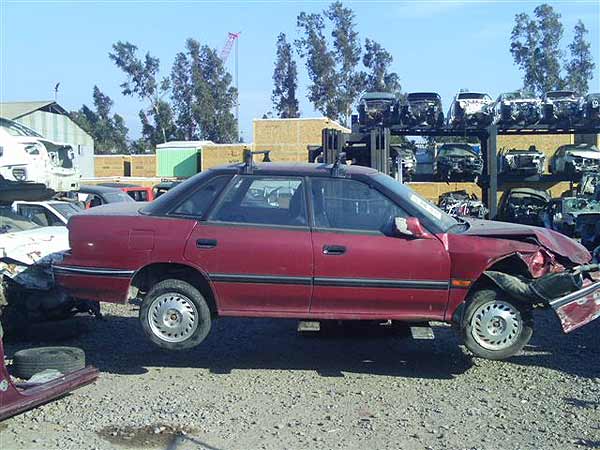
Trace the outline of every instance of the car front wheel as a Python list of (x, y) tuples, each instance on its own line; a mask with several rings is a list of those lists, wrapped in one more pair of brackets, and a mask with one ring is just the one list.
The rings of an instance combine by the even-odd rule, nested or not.
[(144, 332), (153, 343), (165, 349), (172, 350), (183, 350), (197, 346), (205, 339), (211, 328), (211, 314), (207, 303), (203, 296), (195, 287), (183, 281), (174, 279), (168, 279), (158, 283), (148, 292), (141, 305), (139, 318)]
[(477, 356), (488, 359), (499, 360), (508, 358), (519, 352), (529, 341), (533, 333), (531, 311), (518, 302), (514, 300), (498, 289), (481, 289), (473, 294), (467, 304), (462, 327), (464, 342), (466, 347)]

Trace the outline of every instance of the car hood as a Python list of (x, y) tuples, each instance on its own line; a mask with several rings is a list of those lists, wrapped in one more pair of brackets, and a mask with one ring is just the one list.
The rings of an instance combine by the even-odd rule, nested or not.
[(600, 153), (599, 151), (589, 150), (572, 150), (567, 152), (567, 155), (592, 159), (596, 159), (600, 160)]
[(576, 264), (584, 264), (590, 262), (591, 256), (587, 249), (575, 241), (563, 235), (552, 230), (536, 227), (518, 224), (493, 221), (473, 219), (466, 219), (470, 225), (469, 229), (462, 234), (469, 235), (496, 238), (512, 239), (533, 238), (541, 245), (551, 252), (566, 258)]
[(42, 227), (30, 230), (10, 233), (0, 234), (0, 260), (13, 261), (26, 265), (32, 265), (41, 262), (45, 258), (54, 253), (64, 251), (69, 249), (68, 229), (63, 226), (53, 226), (51, 227)]

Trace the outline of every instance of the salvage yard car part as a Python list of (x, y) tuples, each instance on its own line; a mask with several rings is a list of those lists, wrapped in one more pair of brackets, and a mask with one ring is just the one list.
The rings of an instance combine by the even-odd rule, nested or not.
[(126, 193), (135, 201), (150, 201), (154, 200), (154, 193), (152, 188), (136, 185), (124, 183), (101, 183), (97, 185), (99, 186), (110, 187), (119, 189)]
[(506, 151), (499, 155), (500, 165), (500, 172), (517, 175), (541, 175), (544, 173), (545, 165), (545, 153), (539, 152), (533, 144), (528, 150), (520, 149), (511, 149)]
[(439, 180), (475, 180), (482, 175), (483, 168), (483, 161), (481, 155), (474, 150), (469, 144), (455, 143), (448, 143), (442, 145), (438, 150), (434, 165), (434, 176)]
[(394, 94), (389, 92), (368, 92), (363, 95), (360, 100), (358, 105), (359, 123), (361, 129), (366, 130), (381, 126), (389, 127), (395, 122), (394, 118), (397, 116), (396, 111), (396, 98)]
[[(537, 296), (538, 281), (556, 273), (570, 273), (590, 261), (591, 255), (584, 247), (563, 235), (547, 229), (472, 219), (456, 220), (402, 184), (376, 170), (342, 163), (342, 156), (333, 166), (321, 164), (254, 164), (250, 161), (203, 171), (149, 204), (123, 203), (89, 210), (70, 219), (72, 249), (54, 268), (56, 281), (74, 297), (111, 302), (141, 301), (140, 320), (143, 331), (157, 346), (174, 351), (194, 347), (204, 340), (215, 319), (226, 316), (288, 318), (303, 320), (372, 320), (409, 322), (444, 321), (460, 329), (470, 350), (477, 355), (498, 360), (517, 353), (530, 338), (530, 311), (535, 307), (563, 309), (562, 323), (567, 331), (595, 318), (600, 310), (600, 303), (593, 299), (600, 291), (600, 283), (593, 281), (598, 269), (579, 270), (584, 283), (572, 286), (564, 296), (562, 279), (550, 279), (546, 284), (556, 283), (556, 298)], [(519, 279), (527, 288), (521, 297), (489, 277), (489, 271)], [(268, 200), (269, 193), (284, 190), (292, 194)]]
[(583, 238), (585, 235), (583, 245), (592, 250), (595, 248), (593, 235), (594, 237), (597, 223), (600, 229), (600, 202), (590, 198), (576, 197), (564, 197), (551, 200), (543, 213), (544, 225), (545, 226), (568, 236)]
[(494, 106), (495, 122), (502, 126), (528, 126), (537, 124), (541, 118), (541, 103), (540, 99), (536, 98), (534, 94), (522, 91), (515, 91), (501, 94), (497, 99)]
[(400, 162), (402, 173), (402, 182), (410, 182), (415, 175), (417, 163), (415, 154), (412, 149), (401, 145), (390, 145), (390, 155), (396, 169), (394, 172), (397, 172), (398, 164)]
[[(63, 396), (67, 393), (93, 382), (98, 378), (99, 372), (95, 367), (88, 366), (69, 373), (65, 373), (47, 382), (41, 384), (35, 383), (33, 386), (27, 383), (15, 384), (5, 365), (5, 354), (2, 340), (3, 336), (2, 326), (0, 324), (0, 421), (8, 418)], [(37, 368), (43, 370), (47, 368), (38, 364)]]
[(585, 144), (567, 144), (559, 147), (551, 159), (549, 168), (551, 173), (556, 174), (564, 174), (572, 179), (580, 176), (585, 172), (596, 172), (600, 171), (600, 152), (595, 145)]
[(543, 123), (551, 125), (557, 125), (570, 126), (580, 120), (580, 109), (581, 97), (574, 91), (563, 90), (561, 91), (551, 91), (546, 93), (542, 99)]
[(462, 91), (455, 95), (447, 116), (447, 125), (452, 128), (461, 127), (485, 127), (491, 124), (493, 120), (493, 101), (489, 95), (484, 93)]
[(407, 94), (405, 102), (399, 102), (400, 118), (401, 125), (406, 127), (423, 128), (441, 128), (444, 123), (444, 117), (442, 107), (441, 97), (437, 93), (429, 92), (416, 92)]
[(586, 125), (591, 126), (600, 126), (600, 93), (592, 93), (587, 95), (582, 99), (581, 110), (581, 115), (583, 120)]
[(0, 118), (0, 175), (3, 179), (22, 182), (32, 182), (41, 183), (54, 192), (64, 192), (75, 191), (79, 189), (80, 173), (74, 162), (75, 156), (73, 148), (69, 144), (57, 143), (45, 138), (36, 132), (21, 124), (4, 118)]
[(600, 173), (588, 172), (583, 174), (581, 179), (577, 187), (577, 196), (586, 196), (595, 197), (596, 200), (600, 200)]
[(530, 188), (512, 188), (501, 196), (498, 211), (498, 220), (526, 225), (543, 226), (543, 212), (551, 199), (550, 195), (547, 192)]
[(464, 190), (459, 190), (442, 194), (438, 200), (438, 206), (449, 215), (456, 217), (472, 217), (482, 219), (484, 219), (488, 213), (487, 209), (475, 194), (469, 194)]

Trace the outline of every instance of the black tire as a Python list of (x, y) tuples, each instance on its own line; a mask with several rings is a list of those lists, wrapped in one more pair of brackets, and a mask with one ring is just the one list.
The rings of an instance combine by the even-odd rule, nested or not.
[(15, 375), (21, 378), (28, 379), (35, 374), (47, 369), (54, 369), (65, 374), (81, 369), (85, 367), (85, 354), (83, 350), (75, 347), (40, 347), (30, 349), (20, 350), (14, 354), (13, 363), (13, 368)]
[[(139, 318), (143, 331), (150, 340), (159, 347), (169, 350), (185, 350), (199, 345), (207, 336), (211, 328), (211, 311), (203, 295), (194, 287), (188, 283), (177, 279), (168, 279), (155, 284), (143, 300), (140, 310)], [(152, 311), (156, 307), (155, 302), (161, 298), (165, 298), (171, 295), (184, 301), (183, 313), (188, 314), (195, 324), (189, 328), (189, 335), (187, 327), (182, 333), (161, 332), (155, 324), (159, 324), (165, 329), (165, 325), (159, 321), (157, 316)]]
[[(461, 328), (465, 346), (475, 355), (484, 358), (494, 360), (502, 360), (517, 354), (529, 341), (533, 333), (533, 322), (530, 308), (523, 304), (509, 297), (503, 292), (496, 288), (476, 290), (471, 296), (467, 303)], [(485, 342), (486, 331), (481, 330), (485, 318), (484, 311), (496, 310), (510, 318), (505, 323), (505, 329), (509, 331), (509, 336), (503, 339), (503, 334), (496, 338), (498, 342), (491, 341)]]

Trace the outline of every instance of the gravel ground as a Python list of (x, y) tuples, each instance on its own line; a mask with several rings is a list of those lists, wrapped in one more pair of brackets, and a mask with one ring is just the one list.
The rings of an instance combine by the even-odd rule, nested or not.
[[(78, 319), (89, 331), (80, 337), (59, 344), (83, 347), (89, 363), (102, 370), (98, 381), (59, 400), (0, 423), (0, 449), (119, 449), (126, 448), (250, 450), (273, 449), (553, 449), (600, 448), (600, 320), (564, 337), (551, 311), (536, 314), (536, 334), (525, 352), (504, 363), (471, 358), (452, 329), (445, 327), (436, 328), (435, 341), (418, 341), (387, 333), (356, 333), (352, 335), (302, 336), (295, 332), (295, 321), (274, 320), (222, 319), (216, 322), (212, 333), (202, 346), (184, 353), (163, 353), (145, 340), (138, 325), (136, 306), (103, 306), (106, 320)], [(33, 341), (6, 344), (9, 358), (17, 349), (49, 344)]]

